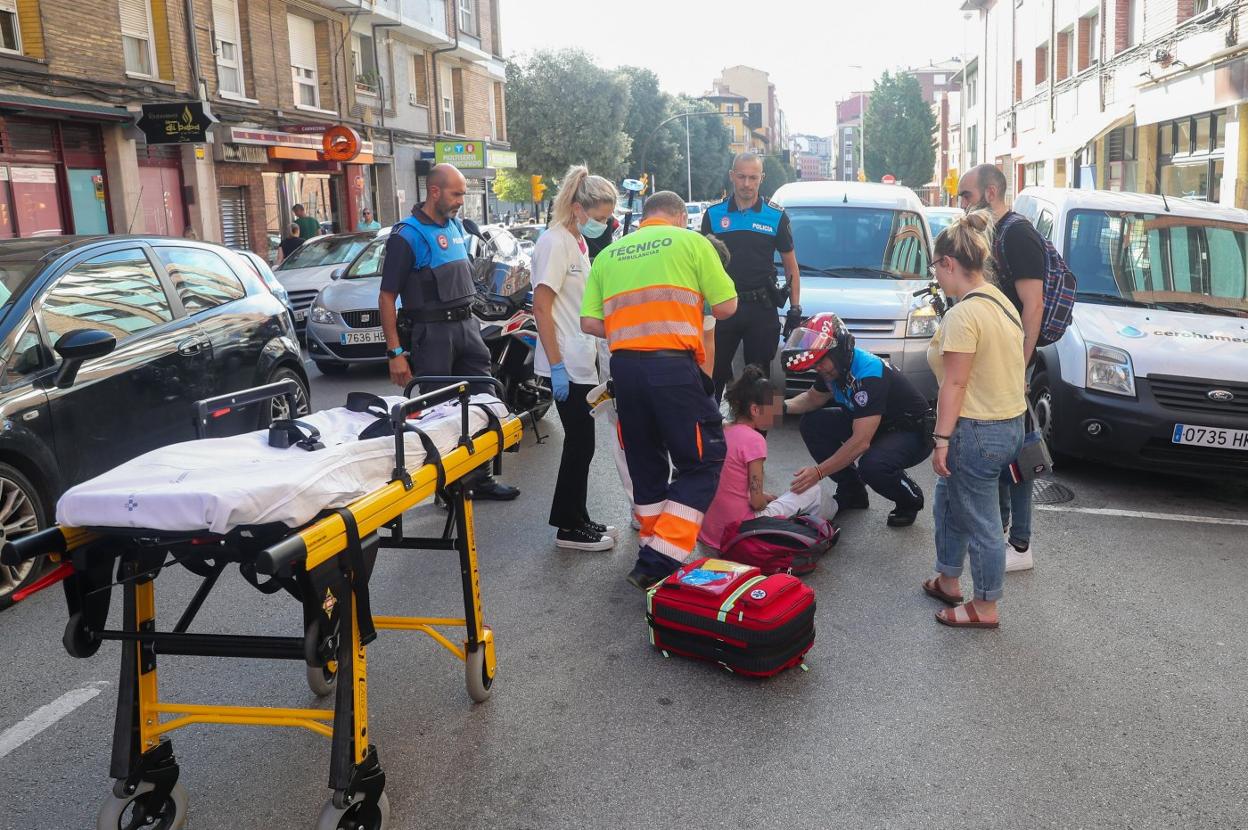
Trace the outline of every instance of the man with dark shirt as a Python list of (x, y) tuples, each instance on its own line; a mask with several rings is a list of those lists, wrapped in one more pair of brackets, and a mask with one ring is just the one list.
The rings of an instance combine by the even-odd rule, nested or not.
[(737, 288), (739, 305), (736, 315), (717, 324), (715, 331), (715, 359), (713, 376), (717, 400), (732, 377), (732, 364), (739, 346), (743, 347), (745, 363), (769, 369), (778, 349), (781, 330), (774, 297), (776, 274), (774, 255), (780, 253), (790, 293), (790, 309), (786, 318), (785, 335), (800, 322), (800, 278), (789, 219), (782, 208), (761, 197), (759, 191), (764, 177), (762, 159), (754, 153), (740, 153), (734, 160), (730, 173), (734, 191), (727, 198), (708, 207), (703, 216), (701, 231), (702, 235), (714, 235), (724, 242), (731, 254), (727, 271)]
[[(876, 356), (854, 347), (854, 338), (834, 313), (817, 314), (790, 335), (782, 354), (786, 370), (801, 372), (813, 367), (819, 378), (811, 389), (784, 402), (785, 413), (802, 414), (800, 433), (816, 464), (799, 470), (789, 488), (800, 494), (827, 477), (837, 482), (836, 500), (840, 510), (868, 508), (867, 486), (896, 503), (886, 522), (892, 527), (911, 526), (925, 503), (921, 488), (904, 472), (927, 458), (930, 452), (926, 433), (931, 432), (930, 406), (905, 376)], [(832, 400), (839, 408), (823, 408)]]
[[(390, 378), (397, 385), (404, 388), (414, 376), (489, 376), (491, 358), (470, 308), (475, 292), (463, 223), (455, 216), (463, 205), (467, 180), (453, 165), (441, 164), (434, 167), (428, 176), (428, 196), (425, 203), (394, 227), (386, 243), (379, 298), (381, 324), (386, 339)], [(487, 475), (473, 487), (476, 499), (513, 500), (519, 493), (518, 489), (500, 484)], [(399, 314), (410, 331), (404, 343), (399, 330)], [(396, 308), (401, 297), (402, 312)]]
[[(1046, 270), (1046, 254), (1043, 239), (1031, 223), (1025, 219), (1007, 222), (1014, 215), (1005, 205), (1006, 178), (995, 165), (985, 164), (968, 171), (960, 181), (958, 196), (965, 210), (989, 209), (996, 219), (996, 234), (1004, 234), (994, 247), (1004, 254), (996, 264), (998, 286), (1020, 313), (1024, 330), (1024, 357), (1029, 379), (1043, 315), (1043, 280)], [(1002, 477), (1000, 484), (1000, 502), (1003, 525), (1007, 532), (1006, 571), (1028, 570), (1034, 566), (1031, 544), (1032, 489), (1029, 481), (1014, 482), (1007, 471)]]

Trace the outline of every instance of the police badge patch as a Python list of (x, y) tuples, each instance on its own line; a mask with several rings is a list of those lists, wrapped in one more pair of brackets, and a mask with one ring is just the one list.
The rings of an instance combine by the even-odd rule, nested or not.
[(721, 228), (725, 230), (729, 229), (731, 225), (731, 221), (729, 217), (725, 216), (726, 217), (722, 217), (719, 223)]
[(438, 234), (436, 238), (437, 243), (442, 250), (447, 250), (449, 246), (449, 240), (445, 234)]
[(856, 406), (861, 407), (866, 406), (869, 400), (868, 392), (864, 390), (860, 390), (854, 394), (853, 399)]

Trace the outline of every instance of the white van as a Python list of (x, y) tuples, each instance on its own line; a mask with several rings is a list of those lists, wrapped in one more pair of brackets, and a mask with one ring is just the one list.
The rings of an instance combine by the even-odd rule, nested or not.
[(1054, 452), (1125, 466), (1193, 475), (1248, 476), (1248, 211), (1195, 201), (1144, 194), (1069, 189), (1027, 188), (1017, 196), (1012, 209), (1026, 216), (1061, 253), (1078, 279), (1078, 298), (1070, 328), (1059, 342), (1040, 349), (1030, 391), (1040, 422)]
[[(855, 337), (856, 345), (883, 358), (904, 374), (929, 401), (936, 398), (937, 385), (926, 359), (926, 348), (938, 321), (928, 302), (914, 295), (928, 286), (931, 241), (923, 205), (913, 191), (900, 185), (833, 181), (786, 183), (771, 198), (788, 213), (801, 277), (801, 303), (804, 317), (831, 310), (840, 316)], [(814, 373), (789, 377), (787, 385), (792, 389), (809, 386)], [(777, 256), (777, 270), (783, 271)]]

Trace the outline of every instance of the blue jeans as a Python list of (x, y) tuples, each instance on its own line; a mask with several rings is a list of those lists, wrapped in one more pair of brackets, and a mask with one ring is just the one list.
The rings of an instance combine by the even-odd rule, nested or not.
[(1031, 530), (1033, 489), (1031, 481), (1025, 480), (1015, 484), (1008, 470), (1001, 474), (999, 486), (999, 502), (1003, 529), (1008, 526), (1010, 541), (1026, 546), (1030, 544)]
[(937, 572), (948, 577), (960, 577), (969, 550), (975, 600), (994, 601), (1001, 597), (1005, 568), (1005, 547), (1001, 538), (1001, 516), (998, 498), (1000, 477), (1021, 450), (1023, 435), (1023, 416), (1007, 420), (987, 421), (960, 418), (952, 434), (947, 459), (950, 477), (937, 479), (934, 511)]

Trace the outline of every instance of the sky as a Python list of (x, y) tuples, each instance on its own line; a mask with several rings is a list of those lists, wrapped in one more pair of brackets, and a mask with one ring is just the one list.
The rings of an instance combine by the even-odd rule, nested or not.
[(661, 87), (669, 93), (705, 94), (723, 68), (743, 63), (769, 72), (792, 133), (832, 134), (835, 127), (835, 102), (869, 86), (884, 70), (922, 66), (963, 54), (963, 0), (631, 0), (613, 3), (599, 0), (501, 0), (503, 50), (509, 56), (545, 49), (575, 47), (587, 51), (606, 69), (628, 64), (651, 68), (659, 78)]

